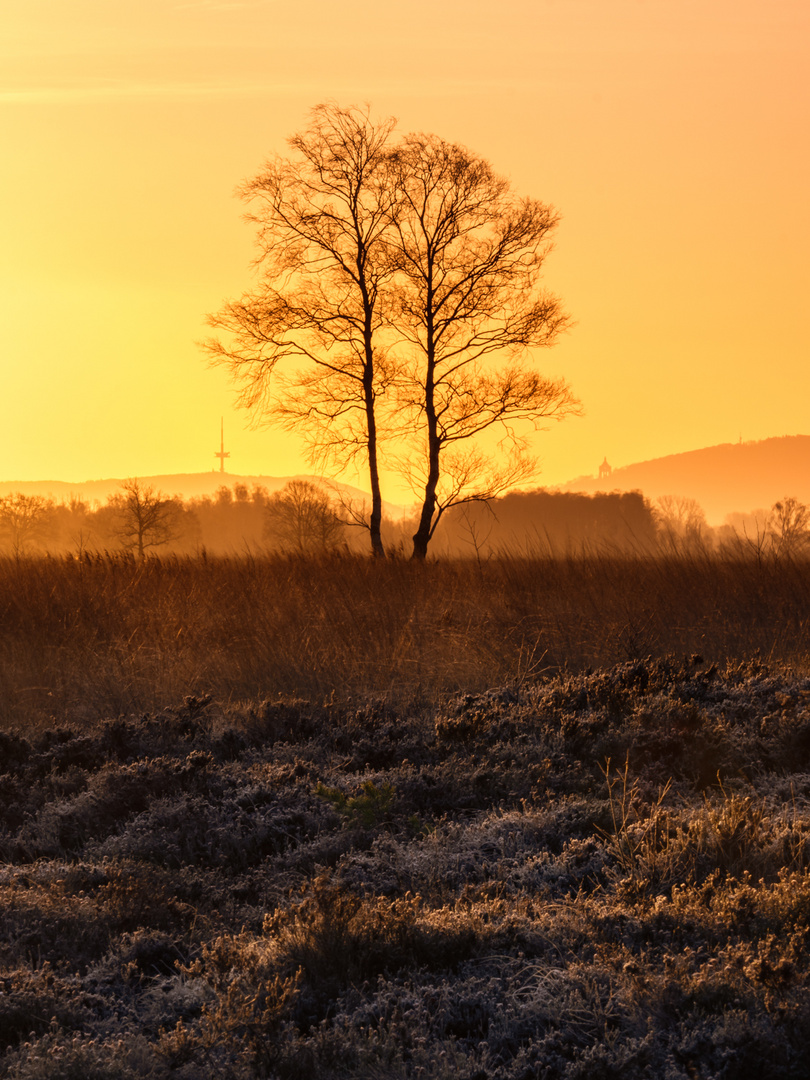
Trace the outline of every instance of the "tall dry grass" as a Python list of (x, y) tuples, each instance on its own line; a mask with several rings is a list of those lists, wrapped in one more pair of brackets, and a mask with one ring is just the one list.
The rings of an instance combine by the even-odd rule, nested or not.
[(638, 657), (698, 653), (717, 663), (756, 655), (804, 667), (810, 654), (810, 562), (703, 555), (649, 558), (585, 552), (564, 559), (508, 555), (484, 562), (450, 561), (425, 564), (346, 557), (312, 560), (279, 557), (149, 558), (140, 562), (114, 555), (0, 560), (0, 723), (6, 730), (89, 722), (104, 717), (158, 709), (208, 691), (222, 702), (290, 695), (310, 697), (381, 695), (397, 702), (429, 702), (439, 693), (529, 681), (562, 670), (580, 671)]

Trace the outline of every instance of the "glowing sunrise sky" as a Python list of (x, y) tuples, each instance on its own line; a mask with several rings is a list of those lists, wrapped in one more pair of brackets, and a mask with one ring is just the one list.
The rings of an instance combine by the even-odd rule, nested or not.
[[(410, 0), (402, 5), (333, 0), (0, 0), (0, 352), (3, 368), (0, 426), (0, 480), (63, 479), (198, 472), (214, 469), (222, 414), (234, 473), (283, 475), (308, 469), (295, 442), (270, 430), (250, 430), (222, 371), (210, 369), (196, 343), (208, 333), (204, 316), (252, 285), (253, 233), (232, 190), (303, 125), (311, 105), (370, 103), (375, 116), (397, 115), (400, 131), (425, 130), (471, 147), (512, 180), (517, 191), (554, 204), (563, 215), (545, 277), (577, 322), (571, 332), (541, 358), (543, 372), (567, 378), (586, 413), (537, 437), (545, 484), (593, 472), (605, 454), (614, 466), (721, 442), (810, 432), (810, 6), (806, 0), (564, 0)], [(401, 500), (404, 492), (389, 482), (386, 497)]]

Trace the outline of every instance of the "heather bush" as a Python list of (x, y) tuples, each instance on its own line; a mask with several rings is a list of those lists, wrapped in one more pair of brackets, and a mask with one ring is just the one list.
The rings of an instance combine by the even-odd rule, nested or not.
[(145, 1039), (111, 1040), (74, 1034), (64, 1034), (53, 1024), (53, 1030), (35, 1043), (26, 1043), (18, 1050), (9, 1054), (3, 1074), (9, 1080), (145, 1080), (161, 1080), (169, 1075), (158, 1055)]

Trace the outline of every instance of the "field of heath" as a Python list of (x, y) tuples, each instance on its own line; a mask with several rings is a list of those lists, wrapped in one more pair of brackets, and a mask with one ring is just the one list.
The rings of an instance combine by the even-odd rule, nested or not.
[(504, 559), (423, 564), (348, 559), (10, 560), (0, 570), (0, 1076), (15, 1080), (252, 1080), (369, 1080), (692, 1079), (805, 1078), (810, 1017), (810, 678), (807, 673), (810, 564), (785, 560), (629, 559), (601, 554), (560, 560)]

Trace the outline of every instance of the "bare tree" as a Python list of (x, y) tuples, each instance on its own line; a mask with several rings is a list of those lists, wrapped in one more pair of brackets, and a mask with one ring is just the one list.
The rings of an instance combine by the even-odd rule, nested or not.
[[(388, 180), (388, 143), (395, 121), (371, 122), (368, 112), (322, 104), (313, 110), (308, 128), (288, 140), (295, 157), (269, 161), (259, 175), (241, 186), (240, 195), (254, 206), (248, 219), (258, 226), (260, 284), (208, 320), (211, 326), (230, 335), (225, 342), (215, 338), (205, 344), (213, 362), (226, 365), (241, 390), (241, 403), (261, 418), (305, 436), (312, 464), (344, 468), (360, 459), (368, 469), (372, 510), (367, 523), (373, 554), (384, 554), (380, 532), (382, 505), (378, 458), (378, 411), (391, 377), (383, 341), (382, 294), (392, 273), (385, 242), (394, 196)], [(284, 360), (285, 371), (275, 369)]]
[(265, 537), (274, 547), (302, 554), (323, 553), (337, 548), (343, 538), (343, 523), (335, 510), (327, 493), (311, 482), (302, 480), (292, 480), (268, 499), (265, 510)]
[(24, 554), (29, 545), (40, 543), (50, 535), (55, 513), (54, 502), (41, 496), (23, 494), (18, 492), (0, 498), (0, 535), (9, 541), (14, 557), (18, 558)]
[(787, 496), (774, 504), (768, 519), (767, 532), (771, 542), (773, 551), (776, 556), (792, 556), (810, 548), (810, 508), (794, 497)]
[[(240, 401), (260, 419), (304, 435), (312, 463), (340, 470), (362, 459), (368, 467), (372, 506), (366, 524), (374, 555), (382, 555), (379, 438), (404, 439), (403, 468), (422, 492), (422, 506), (412, 554), (423, 559), (441, 516), (451, 504), (489, 499), (535, 474), (536, 464), (527, 453), (529, 429), (578, 411), (579, 405), (564, 380), (544, 377), (535, 370), (531, 350), (550, 346), (568, 322), (558, 299), (540, 289), (540, 275), (558, 215), (537, 200), (518, 199), (482, 158), (433, 136), (412, 135), (393, 145), (394, 120), (372, 123), (368, 111), (322, 104), (313, 110), (309, 126), (289, 141), (294, 156), (268, 162), (262, 173), (239, 189), (253, 207), (249, 217), (258, 227), (260, 285), (209, 318), (210, 325), (227, 335), (205, 343), (213, 363), (226, 365), (240, 389)], [(493, 432), (499, 445), (483, 449)]]
[(661, 544), (673, 551), (695, 551), (705, 545), (707, 524), (703, 509), (695, 499), (689, 497), (668, 495), (657, 498), (653, 508), (653, 514)]
[[(397, 369), (401, 404), (420, 426), (422, 444), (405, 469), (418, 480), (423, 495), (419, 523), (413, 538), (413, 557), (423, 559), (441, 516), (451, 504), (489, 499), (534, 474), (537, 465), (527, 456), (526, 429), (578, 412), (579, 404), (563, 380), (542, 377), (533, 367), (531, 350), (549, 346), (568, 323), (557, 298), (540, 289), (540, 274), (558, 218), (553, 208), (532, 199), (518, 199), (486, 161), (462, 147), (428, 135), (410, 135), (391, 155), (396, 189), (401, 195), (392, 213), (392, 253), (398, 284), (393, 320), (409, 351)], [(492, 429), (501, 433), (500, 455), (486, 455), (477, 440)]]
[(180, 522), (182, 515), (182, 507), (179, 500), (168, 497), (148, 485), (143, 485), (138, 478), (129, 478), (120, 484), (121, 492), (108, 500), (114, 515), (114, 533), (124, 547), (135, 551), (140, 559), (144, 559), (147, 549), (162, 546), (177, 538), (180, 531)]

